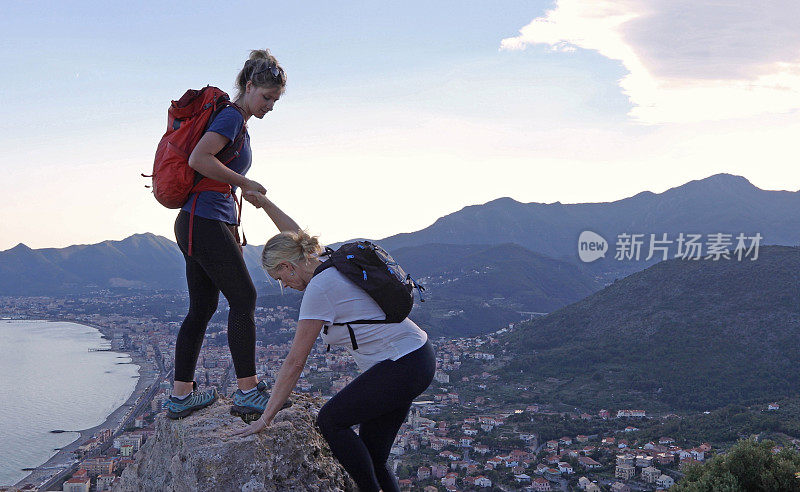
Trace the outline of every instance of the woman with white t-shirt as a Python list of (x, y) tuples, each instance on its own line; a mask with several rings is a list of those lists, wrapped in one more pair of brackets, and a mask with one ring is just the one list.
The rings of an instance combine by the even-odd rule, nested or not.
[[(413, 399), (426, 390), (433, 378), (436, 366), (435, 355), (426, 333), (408, 318), (399, 323), (373, 324), (351, 324), (359, 348), (354, 349), (347, 327), (334, 324), (358, 320), (381, 320), (387, 317), (371, 297), (334, 268), (323, 269), (319, 256), (324, 249), (315, 238), (302, 231), (279, 233), (269, 240), (263, 250), (262, 265), (268, 274), (283, 285), (304, 292), (295, 336), (290, 351), (280, 369), (269, 400), (261, 417), (237, 433), (244, 436), (261, 431), (269, 425), (288, 397), (300, 377), (311, 349), (321, 332), (324, 343), (333, 346), (343, 346), (354, 357), (361, 374), (328, 401), (318, 413), (317, 423), (332, 452), (352, 477), (361, 491), (399, 491), (399, 483), (386, 463), (398, 430), (407, 417)], [(272, 212), (278, 208), (262, 194), (251, 192), (244, 197), (254, 205)], [(350, 427), (359, 424), (358, 435)]]

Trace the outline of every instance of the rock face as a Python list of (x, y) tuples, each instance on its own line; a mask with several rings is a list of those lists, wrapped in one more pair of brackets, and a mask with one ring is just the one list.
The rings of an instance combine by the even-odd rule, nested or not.
[(176, 492), (205, 491), (355, 491), (356, 487), (346, 472), (332, 455), (326, 443), (315, 427), (314, 421), (322, 401), (304, 395), (292, 394), (292, 407), (281, 410), (276, 416), (271, 426), (261, 432), (244, 438), (231, 434), (247, 425), (242, 420), (229, 414), (230, 400), (222, 397), (212, 405), (183, 419), (173, 421), (160, 414), (157, 419), (155, 434), (148, 439), (136, 456), (135, 463), (127, 467), (114, 491), (153, 491)]

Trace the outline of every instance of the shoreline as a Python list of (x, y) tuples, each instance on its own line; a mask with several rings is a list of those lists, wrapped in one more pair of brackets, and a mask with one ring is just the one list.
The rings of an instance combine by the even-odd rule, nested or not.
[[(64, 431), (79, 434), (76, 439), (61, 448), (45, 462), (38, 465), (26, 476), (12, 486), (19, 488), (29, 484), (38, 487), (56, 475), (69, 468), (76, 462), (72, 453), (99, 431), (109, 428), (116, 432), (128, 413), (153, 384), (157, 383), (159, 372), (155, 363), (149, 361), (138, 353), (112, 351), (118, 354), (125, 355), (135, 364), (139, 367), (137, 382), (131, 394), (124, 403), (111, 412), (100, 424), (86, 429)], [(104, 332), (107, 328), (73, 319), (43, 319), (27, 321), (69, 322), (97, 329), (106, 340), (109, 336)]]

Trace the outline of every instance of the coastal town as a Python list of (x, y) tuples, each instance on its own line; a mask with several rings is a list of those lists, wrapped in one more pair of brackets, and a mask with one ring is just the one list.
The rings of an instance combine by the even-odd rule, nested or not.
[[(599, 491), (666, 490), (682, 477), (682, 469), (688, 464), (705, 461), (716, 451), (707, 443), (688, 447), (668, 436), (644, 442), (634, 438), (638, 423), (675, 416), (650, 416), (638, 409), (557, 410), (551, 405), (528, 402), (516, 406), (492, 401), (491, 387), (502, 383), (492, 371), (478, 370), (468, 375), (458, 371), (467, 363), (479, 368), (491, 365), (497, 351), (495, 334), (468, 338), (436, 339), (437, 369), (433, 384), (415, 403), (391, 451), (391, 461), (404, 490), (442, 491), (471, 490), (576, 490)], [(107, 341), (107, 349), (129, 354), (140, 369), (139, 383), (127, 403), (103, 424), (87, 432), (17, 484), (0, 487), (0, 491), (19, 490), (57, 490), (82, 492), (110, 490), (154, 431), (154, 423), (171, 391), (172, 357), (180, 315), (177, 310), (161, 317), (130, 312), (138, 300), (113, 295), (88, 298), (24, 298), (0, 297), (0, 318), (72, 321), (97, 328)], [(295, 390), (325, 399), (342, 389), (358, 374), (351, 357), (345, 351), (328, 350), (318, 340)], [(256, 342), (258, 377), (271, 385), (288, 350), (298, 311), (292, 306), (257, 307), (256, 326), (270, 326), (287, 341), (276, 343)], [(196, 380), (201, 387), (215, 387), (226, 396), (236, 388), (224, 322), (211, 322), (197, 367)], [(544, 434), (537, 422), (553, 418), (582, 423), (583, 428), (598, 428), (598, 432), (556, 436)], [(512, 324), (499, 332), (514, 329)]]

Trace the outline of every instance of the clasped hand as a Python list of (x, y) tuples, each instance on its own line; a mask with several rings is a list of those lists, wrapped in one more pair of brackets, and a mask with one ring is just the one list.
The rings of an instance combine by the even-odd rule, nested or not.
[(267, 205), (267, 200), (265, 194), (255, 191), (243, 191), (243, 198), (257, 208), (262, 208)]

